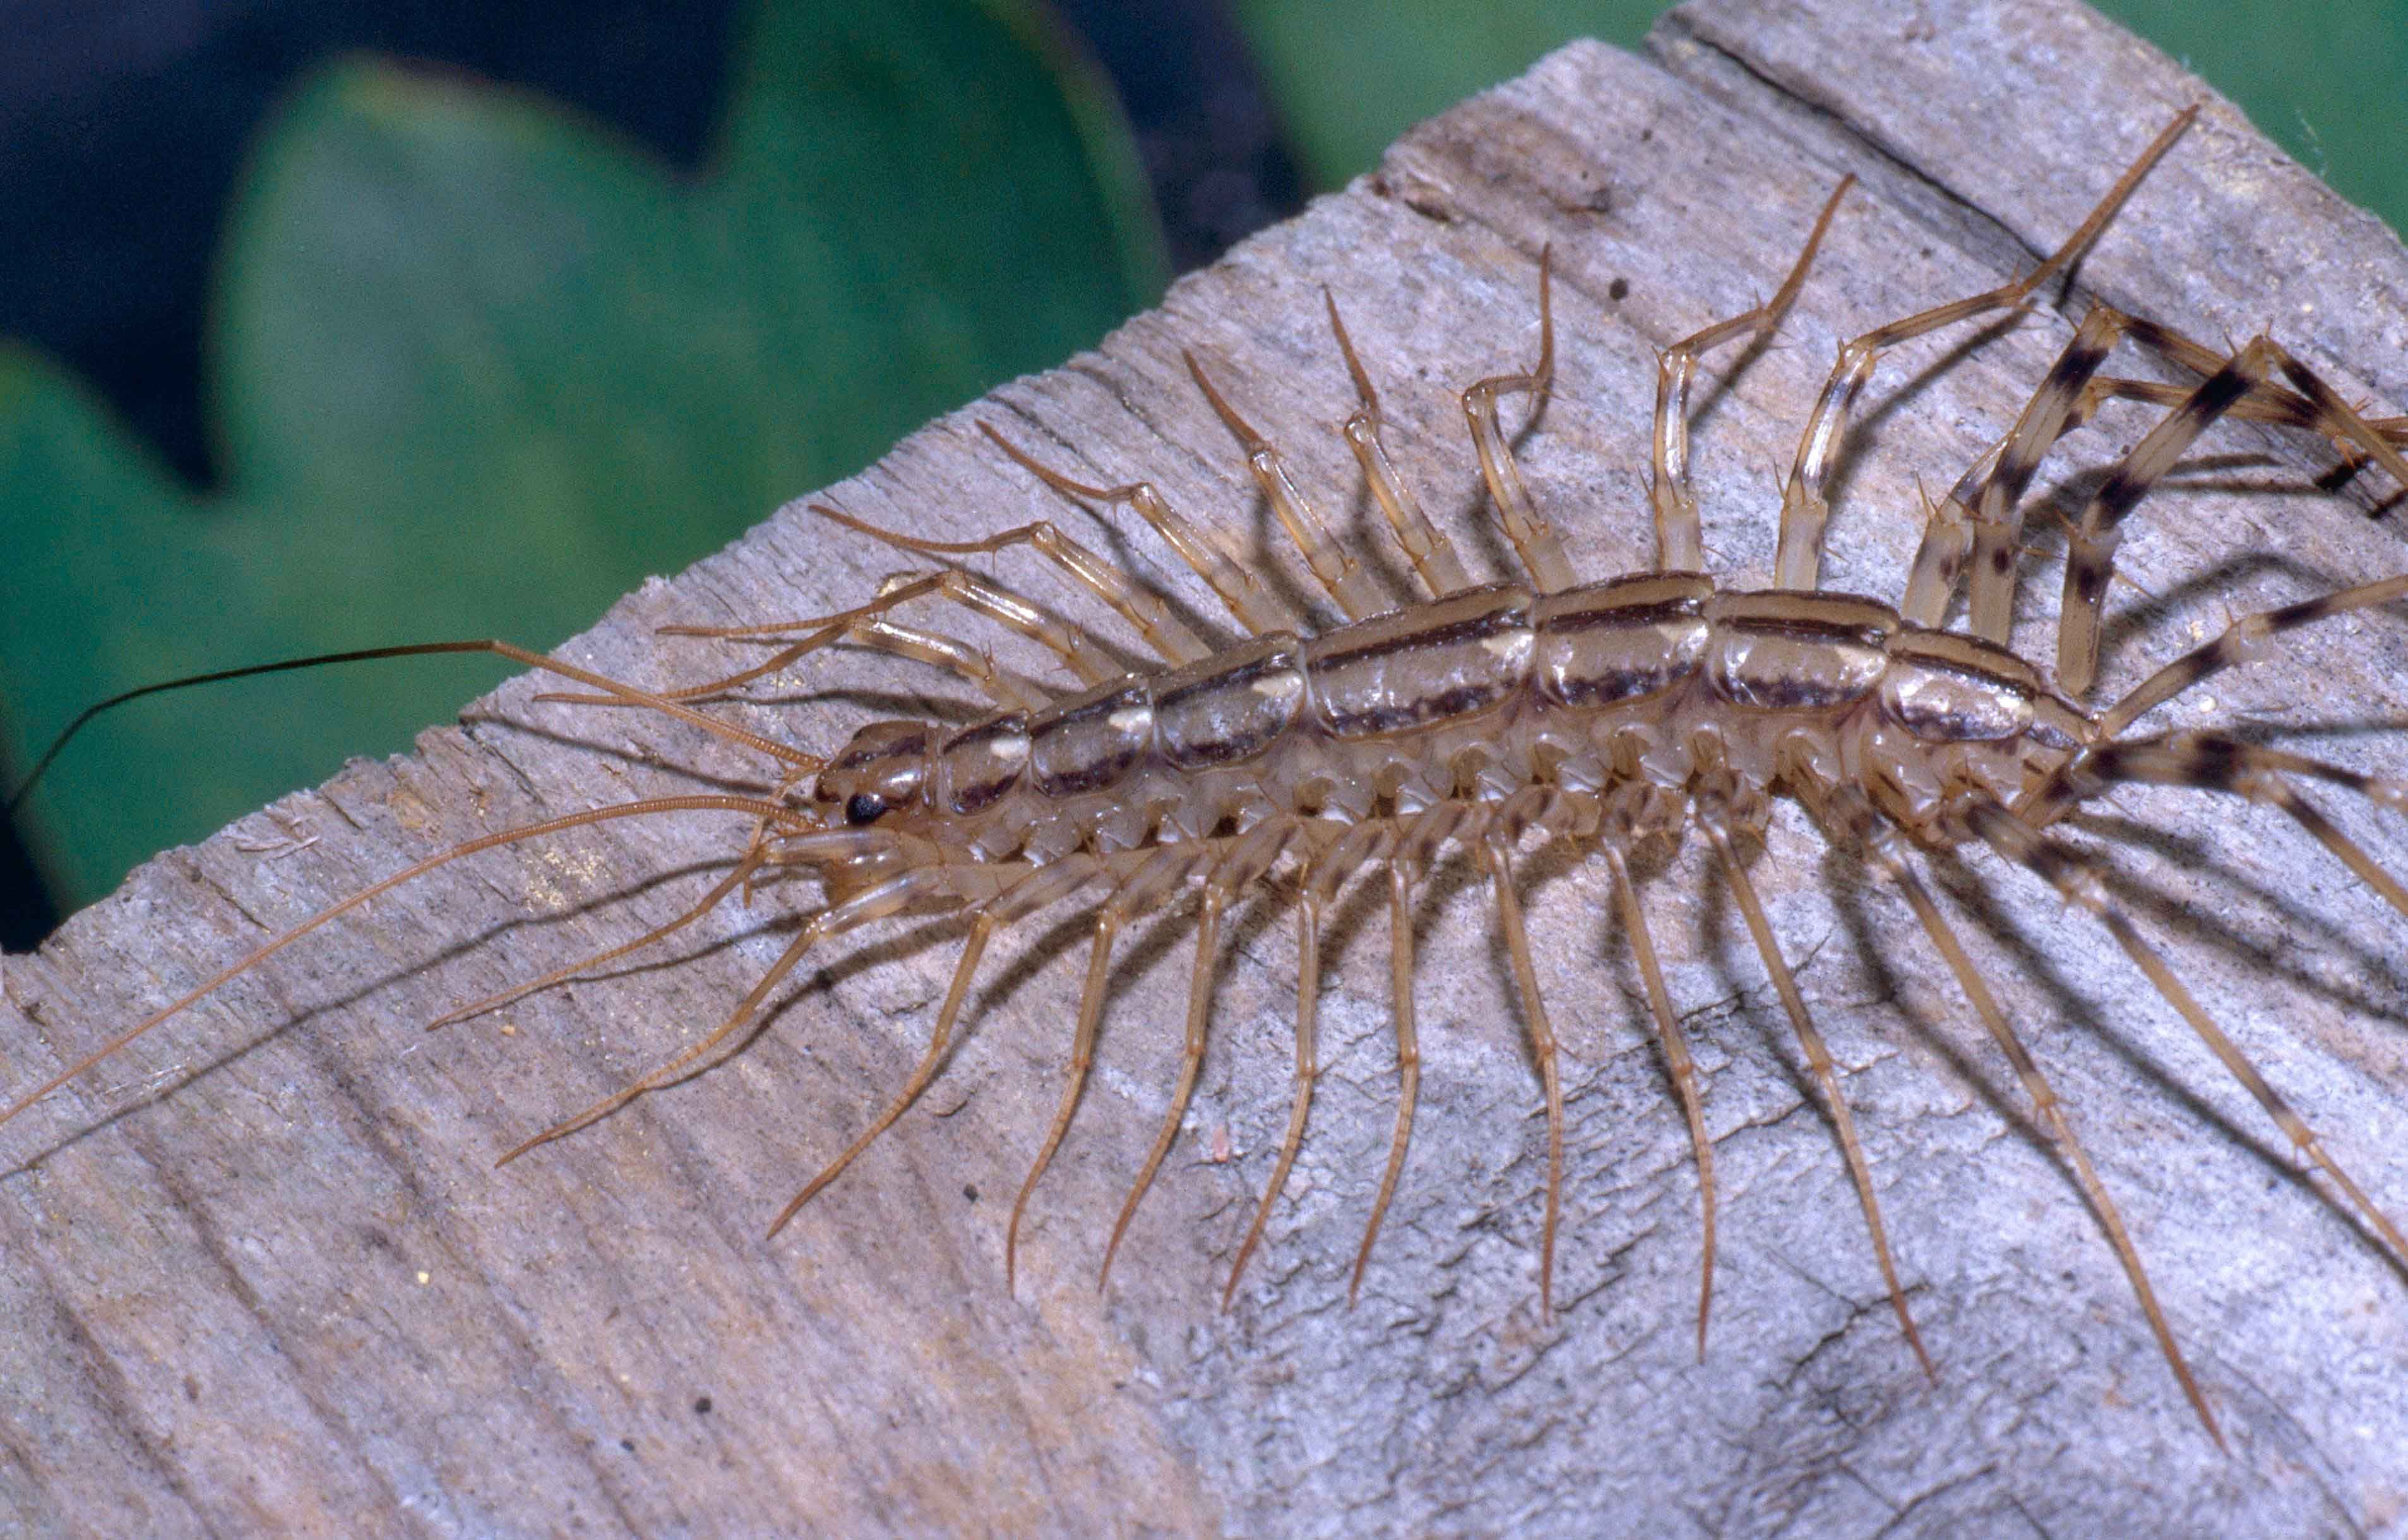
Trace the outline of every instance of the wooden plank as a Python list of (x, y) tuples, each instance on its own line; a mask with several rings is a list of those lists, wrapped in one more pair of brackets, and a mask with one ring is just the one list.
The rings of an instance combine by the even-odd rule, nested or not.
[[(901, 1083), (952, 963), (952, 931), (924, 925), (833, 950), (733, 1061), (500, 1172), (486, 1158), (672, 1052), (757, 977), (797, 897), (714, 920), (671, 965), (624, 971), (425, 1038), (419, 1026), (461, 1002), (673, 915), (743, 832), (700, 816), (624, 823), (465, 863), (297, 947), (10, 1130), (0, 1339), (0, 1516), (26, 1531), (439, 1533), (2383, 1529), (2399, 1523), (2408, 1447), (2408, 1282), (2307, 1182), (2278, 1138), (2103, 943), (2036, 885), (1978, 859), (1945, 885), (2130, 1219), (2232, 1445), (2228, 1456), (2192, 1420), (2091, 1217), (2025, 1118), (2021, 1098), (1891, 898), (1785, 807), (1756, 870), (1845, 1070), (1925, 1339), (1941, 1365), (1928, 1383), (1899, 1342), (1828, 1130), (1723, 890), (1691, 850), (1647, 883), (1674, 987), (1710, 1078), (1725, 1258), (1705, 1360), (1694, 1354), (1698, 1195), (1599, 872), (1533, 860), (1542, 980), (1570, 1052), (1570, 1183), (1552, 1324), (1535, 1276), (1544, 1163), (1535, 1085), (1479, 890), (1458, 871), (1426, 907), (1420, 993), (1427, 1061), (1412, 1159), (1359, 1306), (1345, 1283), (1392, 1116), (1383, 927), (1376, 903), (1345, 906), (1323, 987), (1326, 1075), (1290, 1198), (1233, 1311), (1216, 1311), (1285, 1113), (1293, 981), (1285, 907), (1257, 902), (1236, 922), (1213, 1048), (1185, 1138), (1125, 1246), (1111, 1289), (1094, 1289), (1103, 1236), (1175, 1072), (1189, 925), (1176, 915), (1131, 937), (1093, 1086), (1004, 1291), (1003, 1214), (1053, 1110), (1082, 960), (1066, 918), (1014, 937), (927, 1103), (778, 1240), (761, 1231), (796, 1187)], [(1659, 27), (1650, 59), (1589, 44), (1409, 134), (1378, 173), (1180, 284), (1161, 310), (910, 439), (832, 496), (862, 517), (940, 538), (1050, 517), (1211, 612), (1142, 533), (1106, 526), (1034, 486), (971, 430), (983, 418), (1050, 459), (1097, 478), (1142, 474), (1260, 551), (1273, 533), (1179, 362), (1192, 347), (1365, 540), (1369, 511), (1331, 430), (1348, 392), (1319, 311), (1329, 283), (1382, 382), (1394, 444), (1438, 515), (1495, 568), (1453, 391), (1534, 344), (1536, 259), (1556, 259), (1561, 383), (1525, 459), (1583, 571), (1641, 561), (1651, 352), (1775, 282), (1843, 171), (1862, 177), (1784, 338), (1713, 399), (1700, 430), (1700, 491), (1716, 569), (1742, 585), (1770, 566), (1775, 469), (1839, 338), (1985, 286), (2054, 243), (2148, 135), (2193, 100), (2207, 113), (2083, 270), (2084, 289), (2204, 337), (2246, 336), (2261, 324), (2354, 397), (2396, 411), (2408, 394), (2408, 259), (2195, 81), (2094, 16), (2068, 5), (1698, 4)], [(418, 754), (357, 765), (205, 843), (167, 854), (40, 953), (7, 959), (6, 1084), (21, 1085), (334, 897), (447, 843), (523, 820), (763, 770), (668, 721), (535, 703), (514, 682)], [(2130, 797), (2093, 830), (2138, 842), (2122, 858), (2186, 976), (2369, 1188), (2408, 1208), (2400, 921), (2304, 841), (2194, 796)], [(2337, 496), (2301, 495), (2329, 450), (2247, 429), (2224, 430), (2126, 545), (2108, 684), (2136, 678), (2243, 610), (2399, 569), (2361, 477)], [(2013, 418), (2067, 330), (2045, 313), (1969, 355), (1919, 347), (1883, 371), (1832, 536), (1832, 586), (1894, 597), (1916, 534), (1916, 479), (1937, 490)], [(690, 678), (724, 655), (664, 642), (663, 621), (765, 618), (857, 601), (900, 560), (798, 509), (679, 578), (648, 585), (564, 651), (638, 681)], [(2386, 616), (2290, 640), (2213, 690), (2215, 714), (2345, 727), (2315, 741), (2396, 774), (2407, 634)], [(731, 715), (807, 747), (959, 691), (852, 655)], [(2141, 420), (2121, 417), (2048, 471), (2076, 486)], [(2370, 816), (2351, 820), (2397, 862), (2401, 841)]]

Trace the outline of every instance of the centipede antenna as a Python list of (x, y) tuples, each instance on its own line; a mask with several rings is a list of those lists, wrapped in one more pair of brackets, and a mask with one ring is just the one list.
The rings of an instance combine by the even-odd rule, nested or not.
[(774, 1236), (820, 1192), (833, 1182), (917, 1101), (936, 1076), (977, 968), (997, 926), (993, 911), (978, 913), (955, 967), (949, 988), (936, 1020), (927, 1049), (907, 1083), (880, 1116), (793, 1198), (772, 1220), (768, 1233)]
[(1116, 1252), (1138, 1208), (1178, 1134), (1202, 1063), (1212, 988), (1216, 975), (1220, 923), (1231, 892), (1209, 878), (1204, 886), (1191, 981), (1184, 1048), (1181, 1071), (1159, 1132), (1120, 1211), (1105, 1251), (1097, 1281), (1098, 1293), (1106, 1288)]
[(1399, 1181), (1411, 1138), (1418, 1095), (1420, 1066), (1414, 1011), (1414, 937), (1410, 868), (1403, 859), (1392, 856), (1388, 868), (1391, 957), (1392, 1023), (1396, 1041), (1399, 1091), (1398, 1111), (1385, 1167), (1351, 1274), (1348, 1297), (1350, 1309), (1355, 1303), (1373, 1246)]
[(1811, 1070), (1826, 1098), (1866, 1218), (1892, 1306), (1909, 1344), (1928, 1378), (1937, 1379), (1936, 1369), (1913, 1321), (1895, 1266), (1871, 1175), (1838, 1078), (1836, 1065), (1773, 935), (1751, 878), (1747, 874), (1722, 818), (1700, 808), (1698, 822), (1713, 845), (1748, 928), (1789, 1018)]
[(1298, 978), (1296, 1012), (1296, 1066), (1290, 1117), (1276, 1163), (1230, 1272), (1220, 1306), (1226, 1314), (1232, 1303), (1237, 1286), (1262, 1236), (1269, 1215), (1287, 1181), (1304, 1134), (1317, 1072), (1316, 1029), (1320, 967), (1321, 902), (1308, 872), (1298, 902)]
[(0, 1110), (0, 1125), (6, 1124), (64, 1085), (113, 1056), (169, 1018), (329, 922), (416, 878), (465, 856), (535, 838), (625, 817), (694, 811), (734, 811), (783, 822), (793, 819), (792, 810), (775, 802), (733, 795), (701, 794), (652, 799), (584, 811), (471, 839), (421, 860), (322, 910), (213, 974), (173, 1001), (112, 1038)]
[(1699, 1181), (1702, 1219), (1701, 1260), (1697, 1335), (1699, 1361), (1705, 1357), (1716, 1250), (1717, 1201), (1712, 1141), (1704, 1125), (1698, 1072), (1678, 1021), (1624, 852), (1616, 842), (1605, 841), (1599, 846), (1608, 863), (1625, 935), (1633, 949), (1670, 1075), (1687, 1124)]

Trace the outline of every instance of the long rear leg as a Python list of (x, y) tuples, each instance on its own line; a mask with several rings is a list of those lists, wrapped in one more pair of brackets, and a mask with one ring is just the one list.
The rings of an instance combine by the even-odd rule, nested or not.
[(2120, 948), (2282, 1130), (2303, 1159), (2322, 1171), (2401, 1263), (2408, 1264), (2408, 1239), (2325, 1149), (2311, 1128), (2265, 1080), (2259, 1071), (2199, 1003), (2165, 959), (2107, 890), (2103, 879), (2108, 865), (2098, 857), (2045, 838), (2001, 804), (1984, 799), (1968, 803), (1965, 814), (1973, 832), (2006, 858), (2028, 869), (2073, 903), (2097, 915)]
[(1977, 965), (1913, 866), (1897, 832), (1855, 786), (1822, 784), (1814, 781), (1817, 813), (1852, 836), (1879, 871), (1899, 889), (1952, 971), (1965, 996), (2025, 1087), (2040, 1125), (2067, 1163), (2116, 1254), (2165, 1359), (2199, 1418), (2221, 1446), (2224, 1440), (2214, 1416), (2176, 1340), (2120, 1213), (2075, 1134), (2065, 1106), (2007, 1017)]
[(2196, 106), (2181, 111), (2120, 178), (2065, 243), (2028, 274), (1991, 290), (1874, 328), (1844, 344), (1805, 427), (1784, 495), (1775, 569), (1775, 586), (1809, 591), (1819, 586), (1824, 534), (1829, 512), (1824, 491), (1841, 451), (1853, 404), (1870, 380), (1882, 353), (1892, 346), (1974, 316), (2016, 306), (2081, 257), (2198, 113)]
[(2325, 417), (2338, 424), (2349, 439), (2382, 460), (2395, 476), (2408, 476), (2408, 465), (2380, 434), (2281, 345), (2260, 335), (2201, 384), (2120, 461), (2087, 504), (2071, 538), (2058, 632), (2057, 669), (2058, 686), (2074, 698), (2086, 697), (2095, 680), (2102, 610), (2121, 523), (2205, 428), (2232, 410), (2259, 386), (2269, 369), (2279, 367)]

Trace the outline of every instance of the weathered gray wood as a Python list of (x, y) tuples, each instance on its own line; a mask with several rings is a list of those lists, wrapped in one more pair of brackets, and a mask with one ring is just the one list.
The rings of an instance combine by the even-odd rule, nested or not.
[[(659, 922), (742, 832), (707, 818), (621, 824), (465, 864), (305, 944), (9, 1130), (0, 1300), (0, 1522), (27, 1532), (2396, 1532), (2408, 1501), (2408, 1278), (2305, 1182), (2264, 1123), (2094, 930), (1993, 861), (1945, 885), (1990, 916), (1980, 953), (2073, 1108), (2225, 1422), (2221, 1454), (2190, 1418), (2094, 1223), (1891, 897), (1787, 813), (1758, 879), (1846, 1069), (1915, 1308), (1941, 1367), (1928, 1384), (1884, 1302), (1825, 1116), (1727, 901), (1691, 853), (1648, 885), (1674, 986), (1711, 1076), (1708, 1115), (1726, 1185), (1712, 1350), (1693, 1355), (1697, 1184), (1598, 872), (1535, 862), (1541, 971), (1570, 1050), (1571, 1181), (1553, 1326), (1536, 1314), (1535, 1252), (1544, 1175), (1534, 1078), (1476, 888), (1430, 904), (1422, 936), (1426, 1096), (1413, 1157), (1359, 1309), (1342, 1307), (1391, 1114), (1383, 919), (1350, 905), (1322, 997), (1326, 1073), (1291, 1198), (1228, 1315), (1214, 1308), (1284, 1115), (1294, 950), (1277, 903), (1237, 927), (1214, 1048), (1184, 1142), (1136, 1226), (1109, 1294), (1093, 1288), (1102, 1235), (1165, 1104), (1187, 927), (1140, 934), (1121, 972), (1101, 1067), (1063, 1159), (1038, 1197), (1015, 1300), (1001, 1282), (1001, 1226), (1052, 1107), (1082, 949), (1068, 927), (1035, 926), (991, 969), (974, 1031), (922, 1109), (776, 1242), (765, 1219), (900, 1083), (951, 964), (951, 932), (907, 928), (837, 950), (729, 1065), (496, 1173), (488, 1159), (550, 1117), (580, 1107), (710, 1025), (776, 952), (782, 895), (707, 926), (676, 964), (580, 985), (426, 1039), (418, 1027), (449, 1006)], [(1395, 442), (1440, 516), (1479, 530), (1471, 464), (1450, 390), (1519, 363), (1534, 341), (1535, 258), (1553, 243), (1562, 332), (1559, 394), (1526, 453), (1585, 571), (1638, 561), (1651, 350), (1770, 289), (1837, 176), (1863, 178), (1784, 335), (1713, 405), (1699, 449), (1709, 545), (1720, 571), (1760, 582), (1770, 561), (1772, 487), (1836, 338), (1996, 281), (2064, 233), (2145, 138), (2182, 104), (2209, 107), (2085, 269), (2084, 282), (2114, 301), (2214, 339), (2269, 325), (2351, 396), (2408, 398), (2408, 258), (2164, 58), (2066, 4), (1697, 4), (1665, 22), (1649, 58), (1569, 50), (1406, 137), (1378, 174), (1181, 284), (1162, 308), (1062, 368), (933, 425), (835, 495), (856, 513), (906, 529), (955, 537), (1054, 516), (1161, 576), (1143, 534), (1115, 537), (1034, 487), (970, 432), (982, 415), (1060, 464), (1154, 478), (1190, 513), (1269, 530), (1179, 349), (1196, 347), (1348, 521), (1360, 484), (1333, 433), (1347, 401), (1318, 287), (1336, 289), (1383, 386)], [(356, 765), (139, 873), (5, 979), (6, 1084), (25, 1083), (291, 920), (448, 842), (564, 810), (762, 770), (674, 723), (533, 703), (520, 681), (401, 761)], [(2408, 1210), (2407, 926), (2270, 818), (2181, 796), (2128, 798), (2144, 909), (2187, 976), (2366, 1185)], [(2156, 599), (2111, 636), (2111, 686), (2220, 626), (2227, 612), (2401, 565), (2370, 476), (2333, 498), (2296, 489), (2329, 454), (2295, 438), (2229, 429), (2179, 493), (2152, 499), (2122, 569)], [(1945, 367), (1946, 342), (1885, 369), (1833, 534), (1834, 586), (1895, 596), (1915, 535), (1914, 483), (1943, 485), (2012, 417), (2066, 331), (2047, 315)], [(899, 560), (789, 510), (675, 582), (648, 584), (566, 655), (641, 680), (691, 677), (709, 662), (650, 634), (668, 619), (749, 618), (837, 608)], [(2363, 727), (2329, 751), (2397, 773), (2401, 628), (2381, 616), (2292, 640), (2209, 693), (2235, 712)], [(779, 703), (732, 713), (805, 746), (826, 747), (863, 712), (824, 687), (951, 697), (903, 669), (830, 657)], [(2089, 437), (2064, 467), (2097, 464), (2134, 420)]]

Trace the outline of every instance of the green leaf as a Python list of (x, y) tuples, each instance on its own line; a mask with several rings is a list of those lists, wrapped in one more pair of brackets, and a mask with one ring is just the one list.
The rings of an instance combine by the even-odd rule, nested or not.
[[(1012, 8), (968, 0), (764, 0), (752, 22), (710, 169), (691, 181), (566, 110), (524, 94), (353, 61), (310, 81), (264, 134), (228, 234), (212, 321), (209, 392), (227, 479), (216, 497), (190, 495), (73, 381), (23, 352), (0, 351), (0, 543), (11, 567), (0, 633), (9, 757), (20, 766), (80, 708), (113, 692), (175, 675), (329, 650), (487, 634), (548, 647), (581, 627), (648, 573), (677, 570), (798, 494), (850, 473), (920, 423), (1015, 373), (1053, 365), (1152, 298), (1163, 280), (1158, 237), (1110, 97)], [(415, 661), (278, 677), (150, 698), (102, 719), (57, 764), (32, 804), (29, 839), (64, 901), (89, 901), (137, 860), (331, 772), (346, 754), (391, 752), (497, 677), (494, 666)]]

